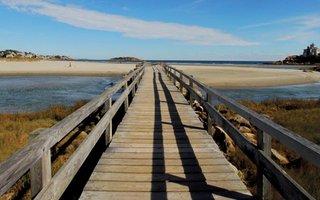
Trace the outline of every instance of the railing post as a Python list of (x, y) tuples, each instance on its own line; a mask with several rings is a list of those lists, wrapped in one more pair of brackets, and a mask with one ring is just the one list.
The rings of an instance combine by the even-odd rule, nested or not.
[(170, 67), (168, 70), (169, 76), (169, 80), (172, 81), (172, 71)]
[(176, 70), (174, 70), (174, 73), (175, 77), (173, 77), (173, 81), (175, 87), (176, 85)]
[[(207, 131), (209, 135), (212, 135), (212, 125), (213, 121), (211, 117), (210, 116), (209, 112), (207, 110)], [(211, 104), (211, 100), (212, 98), (211, 96), (207, 91), (206, 96), (206, 103)]]
[[(31, 191), (31, 196), (32, 198), (36, 196), (41, 190), (43, 188), (50, 182), (51, 178), (51, 153), (50, 149), (45, 149), (42, 156), (33, 166), (30, 170)], [(30, 133), (29, 137), (29, 141), (33, 140), (36, 137), (45, 129), (40, 128)]]
[(183, 76), (181, 71), (180, 74), (180, 80), (179, 83), (180, 91), (183, 95), (183, 89), (182, 82)]
[[(271, 199), (271, 184), (263, 174), (263, 167), (258, 161), (257, 166), (257, 191), (258, 199), (261, 200), (267, 200)], [(266, 156), (271, 157), (271, 136), (263, 132), (262, 130), (258, 129), (257, 134), (257, 143), (258, 149), (262, 150), (265, 154)]]
[[(111, 141), (112, 139), (112, 118), (109, 122), (109, 124), (106, 129), (105, 132), (105, 142), (107, 146)], [(112, 104), (112, 97), (111, 97), (105, 102), (104, 107), (105, 111), (106, 109), (106, 112), (111, 108)]]
[(42, 157), (38, 160), (30, 170), (31, 184), (31, 194), (32, 198), (36, 196), (41, 190), (43, 188), (47, 185), (49, 184), (51, 177), (51, 153), (50, 149), (46, 149), (43, 153)]
[[(129, 105), (129, 101), (128, 97), (127, 97), (124, 102), (124, 111), (126, 112), (128, 109)], [(125, 91), (128, 87), (128, 85), (127, 81), (124, 85), (124, 89)]]
[(191, 90), (193, 90), (193, 82), (192, 77), (193, 77), (192, 75), (190, 79), (189, 77), (189, 84), (190, 88), (189, 95), (189, 101), (191, 105), (192, 105), (192, 104), (194, 101), (194, 99), (191, 93)]

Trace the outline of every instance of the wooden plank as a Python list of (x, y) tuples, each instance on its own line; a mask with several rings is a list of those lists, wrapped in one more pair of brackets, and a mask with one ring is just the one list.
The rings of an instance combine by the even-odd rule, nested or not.
[(217, 173), (192, 173), (188, 174), (180, 173), (167, 174), (161, 173), (156, 174), (146, 173), (137, 174), (133, 173), (109, 173), (93, 172), (93, 173), (90, 178), (91, 181), (125, 181), (140, 182), (163, 181), (170, 181), (174, 182), (189, 181), (187, 182), (194, 181), (221, 181), (225, 180), (232, 181), (238, 181), (239, 177), (233, 172)]
[(128, 153), (114, 152), (110, 152), (107, 150), (102, 156), (102, 158), (109, 158), (128, 159), (134, 158), (137, 159), (163, 159), (163, 157), (167, 159), (192, 159), (190, 158), (204, 159), (213, 158), (211, 159), (221, 158), (225, 158), (221, 152), (212, 153), (210, 152), (204, 152), (184, 153), (156, 153), (152, 152), (148, 153), (140, 153), (142, 152), (134, 153)]
[[(108, 166), (104, 165), (97, 165), (95, 169), (95, 172), (99, 172), (118, 173), (231, 173), (231, 172), (235, 173), (235, 170), (228, 165), (203, 166), (199, 167), (200, 166), (164, 166), (166, 167), (160, 166), (134, 166), (126, 165), (128, 166), (121, 165), (123, 166), (113, 165)], [(240, 184), (241, 182), (239, 179), (238, 183)]]
[[(212, 143), (212, 140), (209, 140), (212, 138), (207, 139), (197, 138), (191, 138), (178, 140), (174, 138), (165, 140), (156, 140), (149, 138), (151, 139), (146, 138), (142, 139), (130, 138), (114, 138), (113, 141), (113, 143), (117, 143), (128, 144), (132, 143), (145, 144), (184, 144), (187, 142), (189, 142), (192, 144), (199, 144)], [(189, 141), (186, 141), (187, 140)]]
[(232, 181), (214, 181), (200, 182), (202, 181), (196, 182), (165, 182), (165, 185), (161, 182), (131, 182), (123, 181), (125, 182), (115, 181), (114, 182), (108, 181), (91, 181), (89, 180), (87, 185), (85, 186), (85, 190), (102, 191), (140, 192), (202, 192), (206, 191), (214, 192), (228, 189), (232, 191), (235, 190), (246, 190), (245, 184), (240, 184), (236, 181), (230, 180)]
[[(110, 145), (110, 147), (119, 148), (213, 148), (217, 147), (212, 143), (214, 142), (209, 143), (199, 144), (189, 144), (186, 142), (187, 143), (175, 144), (160, 144), (162, 143), (155, 144), (151, 143), (149, 144), (133, 143), (127, 144), (129, 143), (122, 143), (112, 142)], [(186, 141), (185, 139), (184, 141)]]
[(214, 149), (204, 148), (178, 148), (146, 148), (117, 148), (111, 147), (107, 150), (110, 152), (137, 152), (146, 153), (150, 152), (159, 153), (164, 152), (177, 153), (175, 152), (184, 153), (203, 152), (210, 152), (214, 153), (215, 151)]
[(249, 192), (245, 190), (238, 191), (226, 191), (204, 192), (193, 192), (192, 194), (189, 192), (159, 192), (155, 193), (145, 192), (118, 192), (96, 191), (86, 191), (81, 195), (80, 200), (88, 200), (90, 199), (99, 200), (111, 199), (116, 200), (148, 200), (152, 198), (154, 200), (160, 200), (164, 199), (175, 200), (195, 200), (212, 199), (219, 200), (232, 199), (243, 200), (252, 198)]
[(221, 158), (213, 159), (212, 158), (208, 159), (167, 159), (163, 160), (159, 159), (151, 160), (145, 160), (132, 158), (130, 159), (121, 159), (111, 158), (113, 159), (107, 158), (101, 158), (98, 164), (101, 165), (119, 165), (144, 166), (159, 166), (163, 165), (170, 166), (191, 166), (198, 165), (202, 166), (207, 165), (227, 165), (229, 164), (226, 160), (225, 158)]

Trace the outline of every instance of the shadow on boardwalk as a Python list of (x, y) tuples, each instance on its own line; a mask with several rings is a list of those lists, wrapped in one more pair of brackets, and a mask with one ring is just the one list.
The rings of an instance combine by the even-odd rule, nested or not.
[[(188, 126), (183, 124), (176, 106), (170, 91), (164, 82), (161, 75), (160, 71), (154, 67), (153, 77), (155, 113), (154, 130), (154, 137), (159, 139), (154, 141), (153, 162), (157, 161), (157, 164), (154, 163), (152, 167), (152, 191), (159, 191), (160, 187), (162, 191), (167, 191), (166, 182), (173, 182), (188, 187), (192, 199), (214, 199), (215, 194), (226, 198), (237, 199), (250, 199), (251, 196), (237, 192), (230, 191), (226, 188), (223, 188), (207, 184), (205, 176), (202, 171), (201, 168), (186, 132), (185, 128), (199, 129), (199, 127)], [(172, 174), (166, 174), (165, 167), (166, 165), (165, 160), (164, 143), (162, 133), (163, 135), (163, 129), (161, 124), (169, 124), (162, 121), (161, 114), (155, 114), (157, 113), (161, 113), (161, 107), (160, 103), (167, 103), (170, 115), (175, 139), (176, 138), (178, 150), (182, 164), (185, 178), (178, 177)], [(152, 192), (151, 195), (151, 199), (167, 199), (167, 193), (165, 192), (158, 193)], [(159, 91), (164, 91), (165, 101), (160, 101)], [(164, 175), (166, 180), (158, 180), (159, 173)], [(190, 172), (190, 161), (192, 161), (192, 169)], [(160, 83), (161, 88), (158, 88), (157, 81)], [(197, 176), (195, 181), (194, 182), (195, 175)], [(188, 149), (187, 153), (184, 149)], [(183, 140), (183, 142), (177, 142)]]

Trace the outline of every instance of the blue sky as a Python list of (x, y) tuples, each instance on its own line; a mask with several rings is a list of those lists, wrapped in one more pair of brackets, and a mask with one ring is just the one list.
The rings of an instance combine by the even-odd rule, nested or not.
[(278, 60), (293, 54), (301, 54), (303, 49), (312, 42), (320, 47), (320, 0), (161, 0), (73, 0), (69, 1), (61, 0), (0, 0), (0, 50), (9, 49), (14, 49), (42, 54), (58, 54), (70, 56), (74, 58), (106, 59), (118, 56), (133, 56), (148, 59), (168, 59), (209, 60)]

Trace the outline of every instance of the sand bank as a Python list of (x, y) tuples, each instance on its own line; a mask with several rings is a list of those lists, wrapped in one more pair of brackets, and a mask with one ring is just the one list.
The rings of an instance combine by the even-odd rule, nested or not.
[(182, 70), (187, 73), (193, 76), (204, 83), (212, 87), (219, 88), (243, 88), (264, 87), (279, 86), (299, 84), (312, 83), (320, 82), (320, 72), (304, 72), (301, 70), (276, 69), (254, 68), (245, 67), (215, 66), (187, 65), (189, 66), (173, 65), (172, 66)]
[(24, 62), (12, 62), (0, 61), (0, 75), (4, 76), (11, 75), (83, 75), (94, 76), (117, 75), (123, 75), (127, 73), (135, 67), (135, 64), (123, 64), (113, 63), (93, 62), (71, 61), (72, 62), (66, 61), (46, 61)]
[[(188, 65), (184, 66), (180, 65), (172, 65), (172, 66), (182, 70), (200, 80), (210, 86), (218, 88), (244, 88), (259, 87), (278, 86), (298, 84), (311, 83), (320, 82), (320, 72), (302, 72), (301, 70), (273, 69), (242, 67), (218, 66)], [(123, 75), (127, 73), (135, 67), (135, 64), (103, 63), (105, 62), (59, 61), (46, 61), (24, 62), (12, 62), (0, 61), (0, 76), (17, 75), (72, 75), (95, 76), (118, 75)]]

